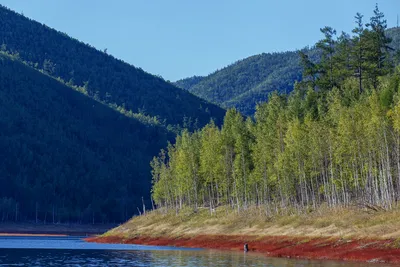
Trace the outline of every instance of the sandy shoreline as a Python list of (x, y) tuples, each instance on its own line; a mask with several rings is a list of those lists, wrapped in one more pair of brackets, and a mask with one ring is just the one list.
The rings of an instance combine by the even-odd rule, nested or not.
[(379, 240), (365, 239), (361, 239), (321, 238), (298, 237), (278, 236), (266, 236), (262, 237), (252, 236), (209, 235), (199, 235), (192, 237), (181, 237), (177, 238), (140, 236), (133, 238), (124, 238), (116, 236), (105, 236), (91, 237), (84, 239), (89, 242), (135, 244), (165, 246), (190, 247), (239, 251), (243, 249), (243, 245), (246, 241), (249, 245), (250, 252), (256, 252), (265, 254), (271, 257), (277, 257), (307, 259), (324, 260), (338, 260), (367, 262), (400, 263), (400, 250), (398, 247), (398, 240), (390, 239)]

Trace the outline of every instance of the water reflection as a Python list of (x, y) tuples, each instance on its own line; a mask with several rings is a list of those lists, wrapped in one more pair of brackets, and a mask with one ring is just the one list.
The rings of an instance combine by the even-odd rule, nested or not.
[(293, 259), (273, 258), (269, 258), (262, 254), (251, 253), (233, 252), (213, 250), (205, 250), (203, 251), (152, 251), (151, 254), (153, 258), (152, 264), (160, 264), (152, 266), (177, 266), (181, 267), (186, 266), (253, 266), (280, 267), (360, 267), (367, 267), (392, 266), (392, 265), (365, 263), (344, 262), (336, 261), (313, 261)]

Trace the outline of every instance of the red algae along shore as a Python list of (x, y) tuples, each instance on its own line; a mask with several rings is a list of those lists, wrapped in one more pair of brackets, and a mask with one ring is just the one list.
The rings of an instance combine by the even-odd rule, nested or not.
[(299, 237), (277, 236), (265, 236), (261, 237), (255, 236), (221, 235), (199, 235), (191, 237), (179, 237), (175, 238), (140, 236), (132, 238), (124, 238), (116, 236), (105, 236), (91, 237), (84, 239), (89, 242), (106, 243), (140, 244), (145, 245), (168, 246), (186, 247), (228, 250), (243, 250), (243, 244), (247, 242), (249, 245), (249, 251), (254, 252), (263, 253), (271, 257), (280, 257), (306, 259), (316, 259), (356, 261), (365, 262), (400, 263), (400, 250), (398, 247), (398, 240), (394, 239), (372, 240), (374, 239), (343, 239), (334, 237), (330, 238), (326, 237), (320, 238)]

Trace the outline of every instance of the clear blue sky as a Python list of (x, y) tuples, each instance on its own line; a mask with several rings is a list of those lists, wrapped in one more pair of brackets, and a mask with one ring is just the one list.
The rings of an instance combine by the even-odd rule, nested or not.
[(298, 49), (311, 45), (321, 38), (319, 28), (330, 25), (338, 31), (350, 32), (354, 25), (354, 16), (356, 12), (361, 12), (368, 21), (377, 2), (385, 14), (389, 27), (396, 26), (397, 15), (400, 11), (400, 0), (248, 0), (200, 0), (196, 1), (186, 0), (52, 0), (0, 0), (1, 4), (38, 21), (102, 50), (107, 47), (109, 53), (153, 74), (160, 75), (171, 81), (195, 75), (205, 75), (243, 58), (264, 52), (284, 51)]

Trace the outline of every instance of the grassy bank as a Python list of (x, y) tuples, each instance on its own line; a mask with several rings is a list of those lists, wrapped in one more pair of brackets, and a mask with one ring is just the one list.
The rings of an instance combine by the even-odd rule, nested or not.
[(305, 214), (266, 216), (261, 210), (254, 208), (238, 213), (226, 207), (219, 207), (211, 215), (209, 209), (199, 209), (198, 213), (190, 209), (184, 209), (176, 214), (174, 210), (166, 212), (161, 210), (151, 212), (143, 216), (135, 217), (126, 223), (107, 232), (104, 236), (118, 236), (126, 238), (131, 238), (145, 235), (151, 237), (189, 237), (201, 234), (216, 235), (282, 236), (309, 237), (367, 238), (378, 239), (395, 239), (400, 238), (400, 209), (395, 209), (391, 211), (377, 210), (366, 208), (338, 208), (332, 209), (324, 208)]
[(273, 257), (291, 257), (295, 258), (345, 260), (371, 262), (383, 262), (400, 263), (400, 208), (388, 211), (370, 208), (361, 209), (356, 207), (350, 208), (338, 208), (332, 209), (324, 208), (305, 214), (267, 216), (256, 207), (239, 213), (225, 207), (219, 207), (212, 215), (208, 209), (199, 209), (198, 213), (190, 209), (184, 209), (179, 212), (158, 210), (134, 218), (122, 225), (109, 231), (101, 236), (87, 239), (90, 242), (139, 244), (154, 245), (209, 248), (213, 249), (242, 250), (245, 242), (249, 243), (250, 251), (260, 252)]

